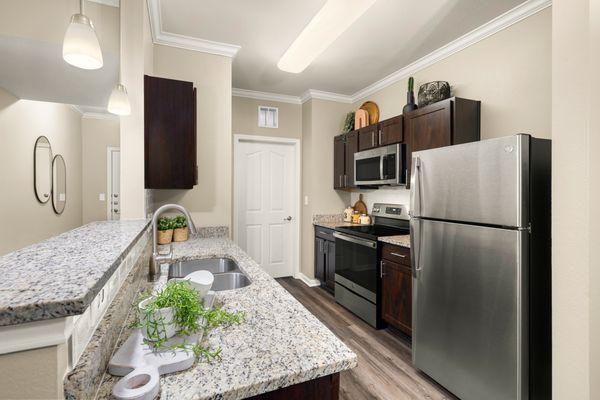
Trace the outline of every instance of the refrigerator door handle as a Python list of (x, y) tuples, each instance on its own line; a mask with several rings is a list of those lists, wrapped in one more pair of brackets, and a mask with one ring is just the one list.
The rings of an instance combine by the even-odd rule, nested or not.
[(413, 160), (413, 165), (414, 169), (412, 173), (411, 180), (410, 203), (410, 217), (417, 217), (421, 215), (421, 181), (420, 174), (421, 164), (419, 156), (415, 156)]
[(421, 220), (418, 218), (412, 218), (410, 221), (410, 226), (411, 246), (410, 248), (412, 264), (413, 274), (413, 278), (418, 278), (417, 273), (423, 269), (420, 264), (421, 254)]

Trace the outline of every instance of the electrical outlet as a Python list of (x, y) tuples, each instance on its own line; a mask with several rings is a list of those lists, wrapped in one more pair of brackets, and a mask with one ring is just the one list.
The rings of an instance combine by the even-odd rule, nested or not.
[(305, 206), (309, 204), (309, 197), (305, 195), (304, 198), (304, 204)]
[(99, 201), (104, 201), (106, 200), (106, 196), (105, 193), (100, 193), (99, 196)]

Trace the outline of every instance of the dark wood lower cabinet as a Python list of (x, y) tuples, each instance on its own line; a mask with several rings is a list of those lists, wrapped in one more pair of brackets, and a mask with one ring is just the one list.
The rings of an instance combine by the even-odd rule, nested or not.
[(317, 226), (315, 229), (315, 278), (321, 282), (321, 286), (333, 292), (335, 288), (335, 241), (333, 235), (333, 230), (326, 228)]
[(382, 293), (381, 302), (381, 316), (384, 321), (408, 335), (412, 336), (412, 271), (410, 259), (410, 252), (408, 248), (386, 244), (382, 247), (381, 273), (382, 277), (381, 282)]
[(338, 372), (334, 374), (329, 375), (305, 382), (283, 388), (248, 398), (252, 400), (335, 400), (339, 399), (339, 391), (340, 377)]

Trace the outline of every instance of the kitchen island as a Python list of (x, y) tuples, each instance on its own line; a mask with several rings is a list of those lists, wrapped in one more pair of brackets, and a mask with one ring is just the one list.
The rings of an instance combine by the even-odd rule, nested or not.
[[(240, 311), (245, 313), (245, 321), (240, 325), (217, 328), (209, 332), (202, 344), (213, 349), (222, 348), (221, 358), (210, 362), (200, 361), (187, 370), (161, 377), (161, 399), (242, 399), (267, 393), (289, 395), (294, 391), (306, 390), (318, 398), (336, 398), (339, 385), (339, 372), (355, 367), (357, 363), (357, 356), (315, 317), (228, 238), (195, 238), (173, 245), (174, 261), (193, 259), (223, 257), (233, 259), (250, 279), (252, 284), (244, 288), (216, 293), (216, 304), (229, 311)], [(109, 399), (113, 386), (120, 378), (105, 374), (97, 398)], [(165, 284), (168, 267), (163, 265), (160, 280), (144, 286), (156, 289)], [(117, 347), (130, 335), (131, 329), (125, 328), (119, 340)], [(125, 326), (129, 325), (133, 317), (131, 313)], [(72, 393), (76, 399), (78, 394)]]

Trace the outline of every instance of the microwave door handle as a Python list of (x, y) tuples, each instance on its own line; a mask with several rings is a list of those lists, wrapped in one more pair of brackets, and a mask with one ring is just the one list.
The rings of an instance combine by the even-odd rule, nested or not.
[(380, 157), (380, 165), (379, 172), (380, 180), (384, 180), (384, 158), (388, 156), (384, 155)]

